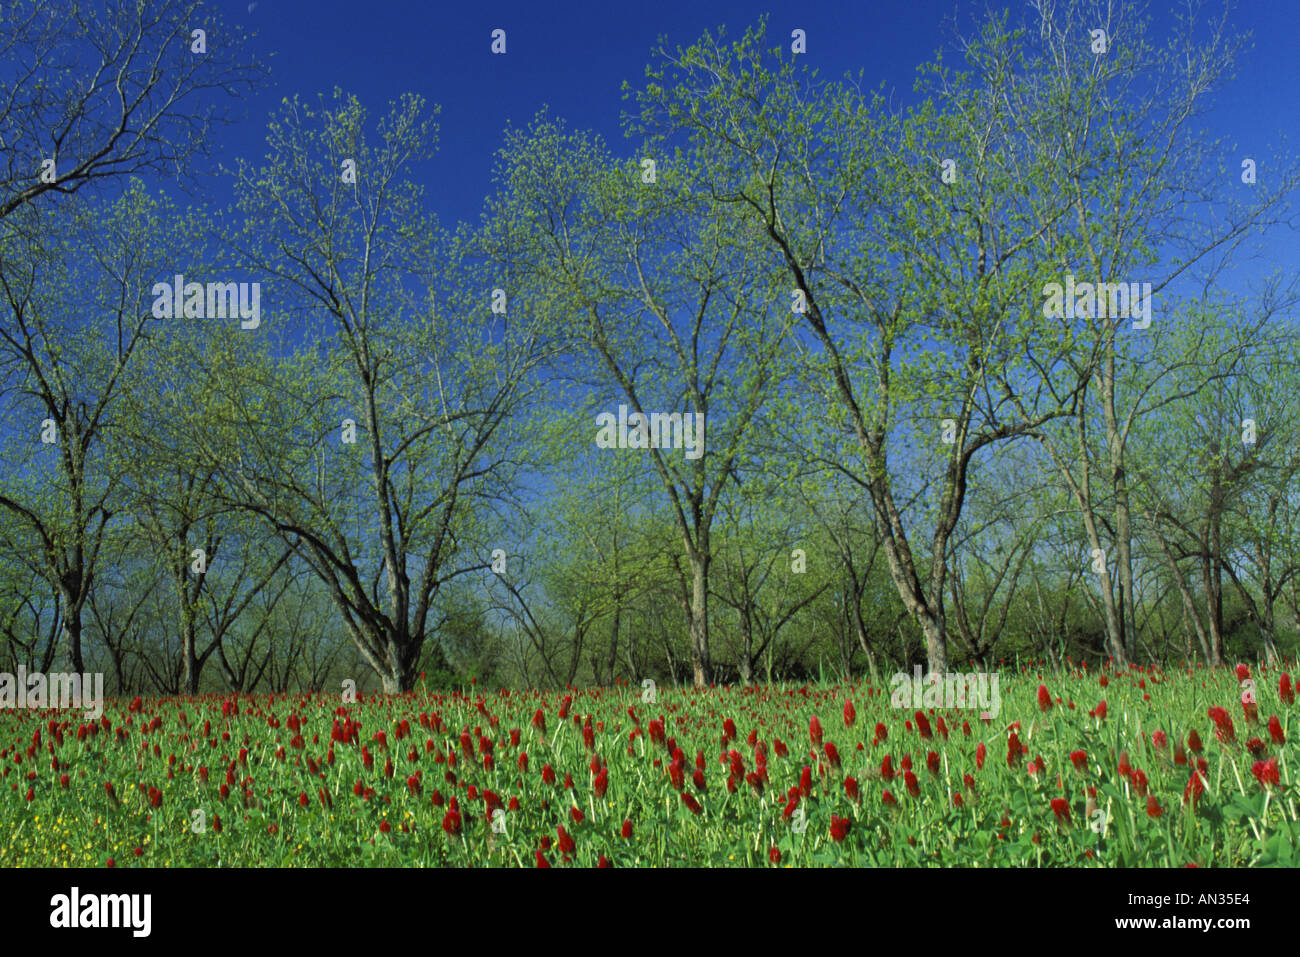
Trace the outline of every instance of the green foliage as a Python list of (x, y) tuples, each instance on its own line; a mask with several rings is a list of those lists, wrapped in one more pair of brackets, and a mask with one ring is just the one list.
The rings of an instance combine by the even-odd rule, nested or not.
[[(663, 691), (655, 704), (642, 703), (638, 687), (507, 695), (435, 694), (432, 671), (427, 692), (364, 699), (342, 710), (364, 728), (358, 741), (331, 744), (331, 759), (292, 744), (319, 736), (323, 753), (340, 707), (338, 695), (269, 699), (244, 696), (234, 716), (222, 716), (223, 699), (146, 701), (135, 720), (154, 722), (160, 756), (107, 732), (77, 739), (72, 721), (49, 743), (61, 766), (103, 765), (94, 781), (73, 778), (67, 787), (48, 769), (0, 805), (0, 849), (14, 866), (174, 866), (534, 866), (539, 850), (551, 866), (664, 866), (769, 867), (774, 848), (782, 866), (974, 867), (1285, 866), (1294, 859), (1297, 715), (1277, 694), (1276, 672), (1256, 672), (1260, 721), (1277, 715), (1285, 744), (1236, 713), (1236, 741), (1220, 741), (1205, 713), (1212, 704), (1236, 707), (1240, 689), (1231, 670), (1107, 671), (1104, 687), (1096, 672), (1002, 674), (997, 720), (981, 721), (977, 710), (934, 709), (927, 738), (908, 709), (890, 707), (890, 687), (865, 682)], [(205, 720), (249, 744), (240, 774), (253, 779), (246, 796), (221, 794), (223, 768), (169, 764)], [(674, 784), (666, 744), (651, 725), (663, 716), (683, 754), (715, 753), (720, 739), (741, 767), (707, 761), (697, 781), (690, 760)], [(0, 741), (20, 747), (49, 722), (31, 710), (0, 714)], [(119, 699), (105, 707), (111, 728), (125, 722), (128, 703)], [(1201, 795), (1193, 802), (1187, 790), (1197, 761), (1204, 761)], [(1043, 713), (1036, 699), (1040, 681), (1062, 702)], [(1247, 733), (1270, 737), (1258, 758), (1241, 745)], [(748, 739), (751, 730), (766, 757), (761, 779)], [(823, 728), (823, 745), (809, 745), (810, 719), (817, 715)], [(1265, 760), (1277, 761), (1279, 783), (1260, 781)], [(459, 729), (481, 727), (484, 738), (463, 746)], [(558, 715), (591, 715), (590, 748), (580, 723)], [(808, 774), (808, 795), (786, 800), (804, 772)], [(591, 772), (591, 749), (603, 758), (604, 781)], [(1010, 726), (1025, 751), (1009, 762)], [(850, 728), (841, 719), (846, 700), (854, 703), (856, 721)], [(156, 808), (135, 785), (142, 782), (159, 793)], [(453, 790), (460, 795), (459, 828), (448, 804)], [(501, 801), (502, 815), (490, 824), (487, 801)], [(839, 840), (831, 830), (834, 817), (849, 823)], [(573, 850), (558, 846), (560, 827), (574, 840)], [(485, 797), (474, 803), (463, 797), (469, 786)], [(726, 721), (734, 722), (738, 741), (727, 740)], [(1107, 716), (1090, 714), (1105, 699)], [(546, 731), (532, 724), (540, 708)], [(1189, 746), (1194, 729), (1203, 749)]]

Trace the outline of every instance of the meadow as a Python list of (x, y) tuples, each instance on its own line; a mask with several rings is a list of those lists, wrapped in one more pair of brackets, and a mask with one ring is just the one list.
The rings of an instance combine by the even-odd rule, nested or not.
[(1001, 672), (1001, 712), (985, 719), (975, 709), (895, 709), (886, 682), (642, 690), (638, 685), (544, 691), (478, 690), (381, 696), (221, 695), (107, 701), (97, 722), (78, 711), (0, 711), (1, 857), (9, 866), (152, 867), (558, 866), (916, 866), (1075, 867), (1291, 865), (1300, 836), (1297, 816), (1295, 662), (1268, 667), (1040, 671), (1033, 664)]

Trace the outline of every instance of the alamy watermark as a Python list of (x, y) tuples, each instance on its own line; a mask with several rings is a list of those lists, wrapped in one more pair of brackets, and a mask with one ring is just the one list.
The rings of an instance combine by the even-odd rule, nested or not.
[(204, 284), (197, 282), (185, 282), (183, 274), (176, 274), (173, 283), (159, 282), (152, 287), (151, 294), (155, 297), (152, 307), (152, 316), (160, 319), (183, 318), (214, 318), (218, 319), (240, 317), (243, 330), (257, 329), (260, 324), (260, 282), (211, 282)]
[(68, 894), (57, 894), (51, 897), (50, 927), (61, 929), (92, 928), (129, 928), (135, 938), (149, 937), (151, 931), (151, 893), (98, 894), (90, 893), (82, 894), (78, 886), (73, 886)]
[(653, 412), (647, 415), (636, 411), (629, 414), (627, 405), (619, 405), (617, 416), (610, 412), (602, 412), (595, 418), (598, 429), (595, 440), (596, 446), (603, 449), (616, 448), (655, 448), (684, 449), (686, 459), (696, 460), (703, 455), (705, 436), (705, 413)]
[(1149, 329), (1151, 319), (1152, 283), (1076, 283), (1073, 274), (1066, 274), (1065, 284), (1052, 282), (1044, 284), (1042, 293), (1045, 298), (1042, 312), (1045, 318), (1066, 319), (1098, 317), (1103, 318), (1134, 319), (1133, 329)]
[[(86, 709), (87, 718), (97, 719), (103, 716), (103, 673), (52, 673), (28, 672), (20, 665), (16, 674), (0, 672), (0, 709), (43, 709), (47, 708), (70, 709)], [(92, 685), (94, 693), (89, 695)]]
[(922, 668), (918, 663), (910, 677), (906, 672), (898, 672), (891, 679), (891, 707), (907, 709), (934, 707), (948, 709), (979, 708), (982, 718), (996, 718), (1000, 710), (999, 675), (986, 673), (946, 673), (930, 672), (923, 675)]

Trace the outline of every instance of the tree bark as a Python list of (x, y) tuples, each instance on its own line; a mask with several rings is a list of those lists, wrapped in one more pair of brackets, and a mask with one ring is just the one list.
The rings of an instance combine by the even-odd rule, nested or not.
[(701, 689), (712, 682), (712, 668), (709, 649), (708, 616), (708, 574), (711, 557), (706, 543), (702, 549), (694, 550), (690, 557), (692, 572), (692, 594), (690, 628), (690, 638), (694, 686)]
[(82, 613), (86, 598), (86, 589), (79, 587), (74, 588), (64, 584), (60, 586), (60, 596), (63, 607), (62, 616), (62, 625), (63, 641), (74, 672), (81, 673), (85, 672), (82, 644), (82, 634), (83, 630)]

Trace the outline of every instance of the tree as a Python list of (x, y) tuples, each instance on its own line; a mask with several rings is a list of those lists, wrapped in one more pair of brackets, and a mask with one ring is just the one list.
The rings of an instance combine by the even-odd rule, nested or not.
[[(781, 631), (831, 587), (832, 579), (825, 567), (808, 574), (806, 548), (802, 556), (786, 545), (799, 539), (796, 530), (804, 517), (772, 508), (778, 486), (762, 484), (761, 476), (755, 475), (728, 497), (724, 505), (724, 518), (714, 587), (719, 600), (735, 613), (737, 625), (734, 641), (728, 642), (735, 650), (736, 668), (743, 683), (752, 684), (757, 663), (766, 655)], [(849, 652), (842, 652), (842, 665), (847, 675)]]
[[(205, 421), (224, 416), (222, 405), (210, 399), (218, 382), (244, 380), (248, 369), (258, 368), (261, 352), (240, 326), (184, 319), (156, 333), (153, 353), (133, 370), (126, 396), (128, 408), (122, 417), (118, 444), (130, 450), (117, 466), (127, 488), (123, 509), (131, 514), (130, 532), (149, 544), (173, 595), (180, 642), (183, 687), (188, 694), (198, 694), (202, 669), (216, 652), (228, 682), (236, 678), (223, 645), (241, 615), (248, 610), (255, 596), (277, 598), (288, 585), (279, 575), (292, 551), (284, 545), (268, 548), (261, 541), (263, 529), (227, 502), (218, 487), (219, 470), (192, 446), (189, 436), (201, 433)], [(215, 269), (192, 260), (188, 268), (192, 275)], [(248, 680), (246, 661), (235, 688)], [(200, 635), (206, 629), (207, 645), (201, 648)]]
[[(1150, 283), (1143, 322), (1168, 323), (1176, 314), (1180, 282), (1198, 278), (1207, 288), (1234, 248), (1249, 234), (1277, 220), (1284, 201), (1300, 181), (1300, 164), (1273, 164), (1274, 174), (1247, 201), (1224, 195), (1223, 142), (1209, 141), (1195, 124), (1214, 88), (1227, 77), (1240, 42), (1220, 20), (1173, 33), (1162, 49), (1148, 37), (1149, 20), (1127, 9), (1084, 2), (1044, 3), (1035, 4), (1039, 43), (1029, 71), (1040, 83), (1025, 92), (1038, 98), (1038, 121), (1030, 124), (1030, 147), (1053, 158), (1043, 189), (1062, 198), (1064, 216), (1044, 221), (1045, 239), (1062, 273), (1079, 273), (1095, 283), (1125, 283), (1141, 275)], [(1144, 397), (1166, 371), (1152, 335), (1106, 309), (1100, 300), (1084, 314), (1076, 363), (1090, 385), (1074, 421), (1073, 449), (1061, 437), (1043, 436), (1047, 450), (1076, 498), (1091, 548), (1105, 557), (1099, 577), (1111, 653), (1122, 664), (1136, 641), (1132, 507), (1127, 450), (1136, 422), (1148, 409)], [(1105, 521), (1094, 497), (1095, 484), (1106, 490)], [(1095, 433), (1103, 451), (1094, 457), (1089, 450)], [(1153, 312), (1156, 295), (1162, 296), (1161, 308)]]
[[(1197, 306), (1173, 341), (1173, 372), (1153, 395), (1154, 414), (1138, 448), (1139, 499), (1148, 529), (1180, 595), (1184, 611), (1211, 664), (1222, 664), (1225, 652), (1225, 575), (1260, 628), (1266, 657), (1277, 660), (1275, 605), (1297, 570), (1287, 564), (1285, 504), (1293, 494), (1297, 467), (1294, 425), (1294, 334), (1278, 330), (1280, 316), (1295, 305), (1295, 294), (1273, 286), (1260, 291), (1251, 304), (1207, 303)], [(1206, 611), (1202, 618), (1184, 565), (1190, 560), (1197, 573)], [(1163, 438), (1172, 433), (1187, 439), (1173, 450)]]
[[(760, 264), (753, 229), (736, 229), (721, 218), (718, 204), (697, 189), (692, 170), (664, 152), (639, 162), (614, 162), (597, 139), (567, 131), (542, 115), (529, 132), (508, 134), (499, 176), (504, 196), (490, 212), (507, 223), (524, 222), (530, 230), (528, 257), (535, 278), (565, 313), (581, 316), (572, 341), (603, 396), (624, 406), (631, 425), (626, 447), (647, 459), (667, 500), (685, 560), (677, 592), (689, 629), (693, 677), (697, 688), (712, 682), (709, 640), (709, 574), (713, 556), (711, 529), (722, 497), (745, 453), (759, 412), (777, 384), (777, 363), (791, 323), (781, 312), (766, 269)], [(650, 430), (671, 415), (674, 428)], [(685, 448), (693, 425), (695, 448)]]
[[(91, 184), (103, 184), (148, 172), (163, 175), (190, 175), (212, 145), (213, 128), (228, 119), (211, 94), (234, 98), (248, 94), (261, 80), (265, 71), (244, 54), (245, 38), (237, 28), (227, 28), (207, 4), (193, 0), (157, 0), (97, 5), (57, 0), (11, 0), (0, 11), (0, 60), (7, 66), (0, 84), (0, 221), (32, 202), (72, 194)], [(194, 30), (204, 30), (202, 50)]]
[(99, 557), (121, 490), (119, 414), (131, 366), (149, 350), (151, 330), (161, 321), (152, 315), (152, 285), (177, 260), (177, 213), (168, 203), (150, 198), (137, 182), (104, 210), (79, 204), (65, 228), (55, 229), (51, 213), (28, 209), (22, 218), (39, 229), (11, 235), (0, 253), (0, 302), (5, 310), (0, 327), (0, 357), (5, 369), (4, 391), (18, 399), (26, 428), (8, 436), (8, 454), (26, 465), (23, 481), (0, 492), (0, 503), (31, 535), (46, 578), (60, 592), (63, 644), (74, 671), (86, 670), (82, 642), (83, 612), (94, 583)]
[(4, 655), (10, 674), (19, 664), (34, 672), (48, 670), (56, 655), (62, 628), (60, 595), (57, 588), (52, 587), (30, 534), (24, 535), (22, 525), (12, 521), (9, 513), (0, 510), (0, 588), (0, 635), (4, 641)]
[[(938, 64), (922, 72), (919, 84), (928, 99), (901, 117), (880, 97), (866, 98), (855, 83), (825, 84), (766, 47), (762, 24), (729, 46), (709, 34), (687, 49), (661, 53), (638, 94), (639, 126), (660, 150), (684, 144), (705, 188), (745, 226), (758, 227), (804, 322), (811, 362), (837, 415), (833, 424), (849, 433), (864, 457), (861, 484), (870, 496), (876, 529), (899, 597), (924, 634), (930, 669), (947, 670), (945, 591), (949, 547), (975, 464), (993, 443), (1032, 435), (1041, 424), (1069, 414), (1080, 384), (1061, 363), (1071, 344), (1070, 333), (1028, 305), (1049, 257), (1041, 242), (1047, 225), (1065, 213), (1043, 188), (1049, 159), (1024, 149), (1024, 137), (1011, 112), (1026, 91), (1004, 67), (1020, 37), (993, 25), (965, 51), (974, 75), (955, 76)], [(923, 517), (907, 518), (903, 503), (917, 477), (914, 461), (902, 472), (891, 460), (910, 441), (927, 444), (934, 488)]]
[(387, 693), (412, 688), (441, 587), (487, 564), (487, 555), (474, 549), (485, 509), (508, 492), (514, 471), (512, 417), (532, 393), (531, 374), (550, 349), (545, 332), (533, 319), (527, 295), (515, 292), (507, 315), (491, 311), (491, 294), (472, 280), (475, 236), (438, 233), (420, 210), (420, 189), (407, 177), (436, 147), (436, 127), (419, 97), (405, 96), (379, 125), (379, 146), (367, 145), (364, 109), (336, 89), (333, 106), (305, 107), (294, 98), (268, 130), (269, 163), (258, 171), (241, 165), (236, 188), (247, 225), (237, 251), (246, 269), (277, 280), (279, 316), (301, 308), (311, 347), (277, 359), (258, 388), (236, 378), (220, 385), (220, 399), (236, 427), (206, 434), (205, 451), (236, 505), (261, 517), (291, 546), (326, 587), (352, 641)]

